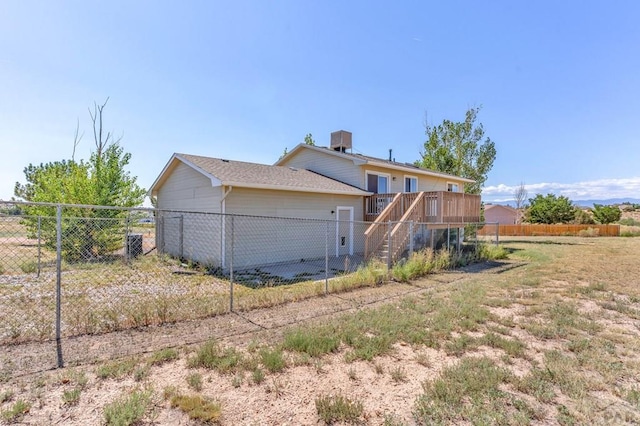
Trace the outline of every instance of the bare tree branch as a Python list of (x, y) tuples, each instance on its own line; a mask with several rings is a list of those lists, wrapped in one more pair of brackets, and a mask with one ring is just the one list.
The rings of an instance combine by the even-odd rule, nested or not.
[(72, 156), (71, 160), (74, 162), (76, 149), (80, 142), (84, 134), (85, 133), (79, 134), (79, 117), (77, 120), (77, 124), (74, 137), (73, 148)]
[(527, 198), (528, 194), (528, 192), (526, 189), (524, 182), (521, 182), (519, 186), (515, 189), (514, 193), (514, 197), (516, 205), (516, 208), (519, 209), (523, 207), (524, 203)]

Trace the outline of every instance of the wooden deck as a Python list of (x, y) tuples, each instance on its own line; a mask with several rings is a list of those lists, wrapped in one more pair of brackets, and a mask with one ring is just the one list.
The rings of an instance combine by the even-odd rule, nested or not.
[(412, 224), (417, 223), (428, 223), (432, 228), (463, 227), (468, 223), (476, 223), (480, 221), (481, 197), (476, 195), (452, 192), (436, 191), (432, 192), (386, 194), (376, 194), (365, 198), (365, 220), (373, 223), (365, 232), (365, 258), (376, 255), (392, 263), (400, 256), (412, 235)]
[[(418, 197), (424, 197), (424, 204), (420, 206), (420, 213), (413, 218), (419, 222), (448, 224), (458, 223), (462, 224), (480, 222), (480, 215), (481, 199), (479, 195), (475, 195), (455, 192), (435, 191), (431, 192), (408, 193), (386, 194), (375, 194), (364, 199), (364, 219), (369, 222), (390, 221), (399, 221)], [(382, 214), (390, 204), (393, 209), (383, 216)]]

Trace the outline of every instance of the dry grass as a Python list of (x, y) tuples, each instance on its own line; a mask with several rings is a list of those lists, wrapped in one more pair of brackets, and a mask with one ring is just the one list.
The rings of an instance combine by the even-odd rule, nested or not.
[[(640, 261), (640, 238), (533, 237), (502, 239), (511, 261), (527, 263), (499, 274), (450, 272), (415, 283), (413, 295), (338, 316), (282, 330), (269, 330), (224, 342), (212, 341), (198, 347), (88, 367), (54, 380), (45, 375), (7, 381), (0, 386), (0, 409), (6, 417), (32, 423), (66, 421), (70, 424), (99, 424), (105, 407), (131, 413), (159, 424), (188, 423), (188, 418), (204, 420), (197, 411), (206, 409), (211, 420), (226, 424), (316, 424), (320, 421), (377, 424), (640, 424), (640, 327)], [(126, 406), (140, 390), (134, 379), (136, 368), (142, 365), (150, 370), (141, 380), (159, 389), (170, 389), (164, 402), (155, 402), (153, 410)], [(270, 316), (281, 315), (282, 309), (272, 309)], [(73, 419), (67, 417), (69, 410), (75, 410)], [(107, 405), (116, 399), (121, 405)]]

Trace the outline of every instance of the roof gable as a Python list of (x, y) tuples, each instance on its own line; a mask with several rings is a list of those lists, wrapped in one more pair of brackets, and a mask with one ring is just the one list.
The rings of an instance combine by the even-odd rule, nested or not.
[(337, 158), (343, 158), (351, 161), (357, 166), (363, 166), (368, 165), (402, 171), (411, 174), (423, 175), (449, 179), (469, 183), (476, 182), (473, 180), (432, 170), (421, 168), (409, 163), (401, 163), (364, 155), (360, 154), (346, 153), (329, 149), (331, 148), (313, 146), (301, 143), (283, 157), (278, 160), (275, 164), (277, 166), (286, 164), (287, 161), (302, 150), (310, 150), (315, 153), (333, 156)]
[(290, 167), (244, 162), (208, 157), (176, 153), (175, 152), (159, 176), (150, 188), (149, 193), (154, 195), (170, 175), (178, 163), (182, 162), (211, 180), (213, 186), (230, 186), (263, 189), (353, 195), (369, 195), (370, 193), (349, 185), (311, 171)]

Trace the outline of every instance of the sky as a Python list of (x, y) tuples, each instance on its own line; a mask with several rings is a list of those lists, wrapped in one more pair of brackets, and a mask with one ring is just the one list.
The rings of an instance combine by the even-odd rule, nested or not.
[(509, 200), (522, 181), (530, 195), (552, 193), (576, 199), (640, 198), (640, 2), (634, 1), (437, 1), (248, 1), (124, 1), (0, 0), (0, 199), (11, 199), (16, 181), (24, 182), (24, 166), (72, 158), (76, 125), (83, 135), (74, 157), (88, 159), (94, 145), (88, 109), (109, 99), (104, 111), (105, 128), (121, 138), (121, 144), (132, 156), (128, 169), (142, 187), (149, 188), (174, 152), (269, 164), (312, 134), (318, 146), (328, 146), (332, 130), (352, 131), (354, 152), (386, 158), (392, 148), (395, 160), (409, 163), (419, 159), (425, 139), (425, 124), (436, 125), (447, 119), (462, 122), (467, 108), (482, 107), (477, 119), (496, 146), (497, 157), (485, 185), (482, 198), (487, 202)]

